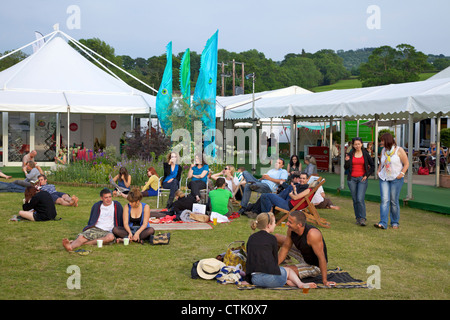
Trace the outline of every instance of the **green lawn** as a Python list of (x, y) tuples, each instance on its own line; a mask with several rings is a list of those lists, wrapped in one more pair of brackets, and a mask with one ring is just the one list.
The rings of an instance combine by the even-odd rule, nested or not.
[[(0, 300), (39, 300), (43, 299), (56, 300), (88, 299), (113, 300), (118, 299), (137, 300), (141, 299), (182, 300), (333, 300), (428, 299), (449, 300), (450, 281), (448, 276), (450, 256), (448, 248), (450, 224), (449, 216), (403, 207), (401, 211), (401, 229), (378, 230), (371, 225), (379, 220), (379, 203), (367, 202), (368, 227), (355, 226), (351, 198), (331, 196), (332, 201), (341, 207), (340, 211), (320, 210), (320, 214), (331, 223), (331, 229), (322, 229), (328, 248), (329, 268), (340, 267), (357, 279), (368, 280), (367, 268), (372, 265), (380, 266), (381, 273), (381, 289), (316, 289), (304, 296), (297, 290), (286, 291), (264, 290), (238, 290), (235, 285), (221, 285), (212, 280), (191, 280), (190, 275), (191, 264), (200, 259), (213, 257), (224, 252), (231, 241), (246, 240), (252, 232), (249, 226), (250, 220), (244, 216), (234, 220), (230, 223), (216, 226), (211, 230), (189, 231), (171, 231), (172, 237), (169, 246), (156, 246), (132, 244), (126, 247), (118, 244), (108, 245), (102, 248), (88, 247), (93, 252), (86, 256), (70, 254), (63, 249), (61, 241), (65, 236), (73, 240), (87, 223), (91, 205), (98, 200), (99, 188), (58, 186), (58, 190), (77, 195), (80, 199), (78, 208), (57, 206), (58, 215), (63, 220), (47, 222), (12, 222), (8, 219), (21, 208), (23, 195), (14, 193), (0, 193), (0, 256)], [(81, 269), (81, 289), (68, 289), (67, 282), (70, 275), (66, 268), (76, 265)], [(157, 200), (153, 198), (149, 202), (153, 209)], [(285, 229), (277, 226), (276, 232), (283, 233)], [(119, 200), (124, 205), (126, 200)]]
[[(355, 77), (351, 77), (350, 79), (340, 80), (334, 84), (330, 85), (322, 86), (315, 87), (311, 89), (311, 91), (316, 92), (321, 92), (333, 90), (348, 89), (357, 88), (361, 88), (362, 86), (361, 82)], [(436, 74), (437, 73), (430, 72), (432, 73), (424, 73), (420, 74), (420, 80), (418, 81), (422, 81), (427, 79)]]

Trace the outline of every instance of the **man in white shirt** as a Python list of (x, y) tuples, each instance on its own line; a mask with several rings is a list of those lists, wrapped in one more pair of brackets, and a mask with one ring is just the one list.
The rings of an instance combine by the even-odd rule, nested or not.
[(121, 204), (117, 201), (112, 201), (112, 194), (110, 190), (105, 188), (100, 193), (100, 201), (94, 204), (92, 208), (88, 224), (74, 241), (70, 241), (66, 238), (63, 239), (63, 245), (66, 250), (70, 252), (77, 247), (87, 244), (93, 245), (97, 243), (97, 240), (103, 240), (103, 244), (115, 241), (115, 237), (111, 230), (117, 226), (123, 226), (123, 209)]
[(246, 209), (251, 196), (251, 192), (254, 191), (261, 193), (271, 193), (276, 191), (279, 185), (286, 181), (288, 178), (288, 172), (283, 168), (284, 164), (284, 160), (280, 158), (275, 162), (275, 168), (270, 170), (265, 174), (258, 180), (251, 174), (247, 171), (244, 171), (243, 174), (244, 178), (247, 182), (244, 188), (243, 196), (241, 202), (242, 207), (240, 210), (241, 213), (247, 211)]

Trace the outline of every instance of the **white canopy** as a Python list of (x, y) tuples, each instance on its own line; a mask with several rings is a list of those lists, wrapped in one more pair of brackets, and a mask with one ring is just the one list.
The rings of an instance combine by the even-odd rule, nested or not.
[(0, 73), (0, 111), (45, 112), (67, 112), (70, 105), (70, 113), (135, 114), (148, 114), (151, 107), (152, 115), (156, 115), (155, 108), (156, 97), (138, 90), (130, 86), (116, 76), (109, 74), (89, 61), (69, 45), (61, 36), (66, 35), (58, 30), (53, 37), (48, 41), (39, 50), (22, 61)]
[[(345, 117), (349, 119), (362, 119), (373, 118), (376, 114), (381, 119), (407, 119), (410, 113), (416, 119), (426, 118), (441, 113), (445, 115), (450, 114), (450, 78), (441, 79), (363, 88), (336, 90), (312, 94), (290, 95), (260, 99), (255, 101), (255, 118), (294, 116), (309, 118), (338, 118)], [(242, 119), (251, 117), (252, 107), (252, 101), (233, 109), (226, 107), (225, 119)]]
[[(252, 108), (253, 94), (249, 93), (251, 94), (246, 94), (234, 96), (225, 96), (227, 97), (219, 96), (216, 97), (216, 117), (223, 118), (223, 111), (224, 107), (227, 111), (233, 110), (235, 114), (240, 114), (240, 116), (233, 119), (246, 119), (252, 117)], [(261, 92), (255, 93), (254, 97), (256, 102), (268, 98), (277, 98), (286, 96), (308, 94), (314, 93), (310, 91), (298, 86), (291, 86), (285, 88)], [(270, 118), (262, 116), (258, 118)], [(275, 117), (284, 117), (279, 115), (278, 115)], [(273, 116), (270, 116), (271, 119)]]
[(438, 73), (427, 79), (427, 81), (430, 80), (434, 80), (446, 78), (450, 78), (450, 67), (447, 67), (447, 68), (443, 70)]

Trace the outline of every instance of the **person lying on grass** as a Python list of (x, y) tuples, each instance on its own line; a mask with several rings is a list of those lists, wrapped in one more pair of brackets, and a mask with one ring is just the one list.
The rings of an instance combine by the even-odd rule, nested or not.
[(70, 252), (70, 251), (85, 244), (93, 245), (97, 244), (97, 240), (103, 240), (104, 244), (115, 241), (115, 237), (112, 231), (114, 227), (123, 226), (123, 208), (119, 201), (112, 201), (112, 192), (106, 188), (100, 192), (100, 201), (94, 204), (92, 207), (89, 219), (88, 224), (74, 241), (69, 241), (66, 237), (61, 241), (65, 249)]
[(65, 206), (73, 206), (77, 207), (78, 205), (78, 200), (79, 200), (75, 195), (71, 196), (69, 194), (61, 192), (56, 191), (55, 185), (47, 183), (47, 177), (44, 175), (39, 175), (38, 178), (39, 182), (40, 190), (48, 192), (51, 196), (55, 204), (59, 204)]

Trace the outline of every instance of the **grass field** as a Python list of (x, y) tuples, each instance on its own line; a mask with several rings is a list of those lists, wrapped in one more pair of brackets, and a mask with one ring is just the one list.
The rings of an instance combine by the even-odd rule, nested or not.
[[(381, 273), (381, 289), (316, 289), (303, 296), (299, 290), (284, 291), (266, 290), (238, 290), (235, 285), (221, 285), (212, 280), (193, 280), (190, 276), (191, 266), (196, 260), (213, 257), (224, 252), (230, 242), (237, 240), (247, 240), (252, 231), (249, 227), (250, 220), (245, 215), (226, 224), (215, 225), (212, 230), (184, 231), (171, 231), (172, 237), (169, 246), (155, 246), (135, 244), (124, 246), (120, 244), (108, 245), (101, 248), (84, 246), (93, 252), (86, 256), (67, 253), (60, 243), (65, 236), (73, 240), (86, 224), (92, 204), (99, 200), (99, 188), (58, 186), (58, 190), (77, 195), (80, 199), (78, 208), (57, 206), (59, 220), (48, 222), (11, 222), (8, 218), (20, 211), (23, 195), (14, 193), (0, 193), (0, 204), (3, 209), (0, 214), (0, 300), (77, 300), (82, 299), (97, 300), (160, 300), (366, 300), (416, 299), (435, 300), (445, 300), (450, 298), (450, 281), (448, 275), (450, 263), (450, 253), (448, 249), (450, 224), (449, 216), (403, 207), (401, 213), (401, 226), (399, 230), (380, 230), (373, 227), (379, 216), (379, 203), (367, 202), (368, 227), (355, 226), (351, 198), (331, 196), (332, 201), (341, 207), (340, 211), (320, 210), (320, 214), (331, 223), (331, 229), (321, 229), (328, 246), (329, 268), (341, 267), (356, 279), (367, 280), (371, 273), (367, 273), (367, 267), (374, 265), (379, 266)], [(81, 289), (68, 289), (67, 281), (71, 274), (66, 271), (71, 266), (79, 267), (81, 278)], [(155, 209), (156, 199), (152, 197), (148, 203)], [(277, 227), (276, 233), (285, 233), (285, 228)]]
[[(333, 90), (348, 89), (357, 88), (361, 88), (362, 86), (361, 82), (356, 78), (358, 77), (351, 77), (350, 79), (340, 80), (334, 84), (330, 85), (320, 86), (312, 88), (311, 91), (316, 92), (323, 92)], [(437, 73), (424, 73), (420, 74), (420, 81), (426, 80), (432, 76)]]

